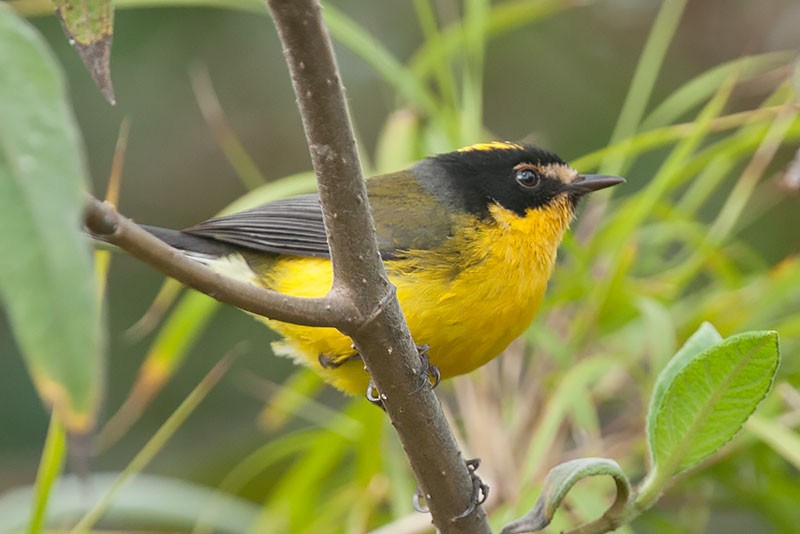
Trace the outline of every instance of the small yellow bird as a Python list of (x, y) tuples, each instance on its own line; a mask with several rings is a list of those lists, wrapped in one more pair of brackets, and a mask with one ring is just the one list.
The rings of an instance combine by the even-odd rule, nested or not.
[[(383, 260), (415, 342), (427, 345), (430, 362), (446, 378), (469, 372), (500, 354), (531, 322), (541, 302), (556, 259), (557, 248), (573, 217), (578, 201), (584, 194), (625, 182), (619, 177), (579, 174), (556, 155), (533, 146), (507, 142), (490, 142), (427, 158), (408, 169), (367, 180), (368, 195)], [(144, 227), (162, 240), (222, 273), (293, 296), (322, 297), (329, 291), (333, 279), (328, 247), (318, 195), (310, 194), (272, 202), (248, 211), (213, 219), (181, 231)], [(363, 394), (371, 380), (349, 338), (335, 329), (294, 325), (258, 317), (284, 339), (273, 345), (277, 353), (288, 355), (319, 373), (323, 379), (346, 393)]]

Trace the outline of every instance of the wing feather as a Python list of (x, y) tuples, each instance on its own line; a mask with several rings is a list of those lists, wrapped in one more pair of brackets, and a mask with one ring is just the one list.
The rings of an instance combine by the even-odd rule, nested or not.
[(184, 230), (188, 234), (208, 238), (253, 250), (281, 254), (320, 257), (330, 257), (322, 214), (317, 194), (312, 194), (283, 199), (263, 205), (253, 209), (209, 220)]
[[(330, 256), (319, 198), (315, 193), (279, 200), (245, 211), (208, 220), (182, 231), (187, 234), (253, 250), (286, 255), (321, 257)], [(381, 253), (384, 260), (393, 258), (407, 250), (434, 249), (452, 234), (454, 221), (452, 210), (437, 201), (409, 172), (405, 171), (368, 180), (367, 185)]]

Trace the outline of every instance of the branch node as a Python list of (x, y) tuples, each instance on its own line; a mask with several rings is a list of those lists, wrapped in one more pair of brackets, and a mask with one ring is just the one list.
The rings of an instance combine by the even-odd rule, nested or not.
[(393, 283), (386, 283), (386, 289), (378, 301), (369, 313), (362, 317), (362, 318), (353, 334), (357, 334), (363, 330), (369, 328), (372, 323), (382, 314), (388, 304), (395, 298), (397, 290)]
[(118, 215), (114, 206), (108, 202), (90, 198), (90, 202), (87, 203), (85, 210), (85, 223), (90, 232), (98, 237), (114, 235), (119, 230), (119, 222)]

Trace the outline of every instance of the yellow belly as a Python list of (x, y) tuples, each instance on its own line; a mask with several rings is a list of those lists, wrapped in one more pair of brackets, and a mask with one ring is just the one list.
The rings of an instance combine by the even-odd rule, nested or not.
[[(415, 342), (431, 346), (428, 353), (433, 364), (439, 367), (443, 379), (468, 372), (484, 364), (496, 356), (528, 326), (537, 311), (556, 257), (556, 250), (571, 215), (567, 210), (533, 211), (524, 218), (495, 206), (492, 210), (494, 221), (469, 225), (439, 250), (411, 252), (405, 259), (386, 261), (387, 274), (397, 289), (398, 298)], [(355, 358), (350, 339), (334, 329), (301, 326), (262, 319), (285, 339), (275, 346), (277, 352), (291, 356), (304, 365), (310, 366), (335, 387), (352, 394), (364, 394), (370, 379), (362, 363)], [(325, 295), (331, 287), (332, 273), (328, 259), (283, 257), (276, 260), (261, 281), (265, 286), (290, 295), (316, 297)], [(322, 367), (319, 355), (332, 361), (344, 361), (340, 367)]]

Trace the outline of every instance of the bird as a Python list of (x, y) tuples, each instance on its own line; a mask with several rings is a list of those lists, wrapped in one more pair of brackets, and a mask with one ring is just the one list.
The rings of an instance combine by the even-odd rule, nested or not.
[[(580, 199), (589, 193), (625, 182), (617, 176), (580, 174), (557, 155), (534, 145), (494, 140), (425, 158), (407, 169), (367, 179), (368, 202), (374, 220), (381, 257), (414, 340), (425, 347), (425, 356), (436, 373), (436, 381), (468, 373), (495, 358), (530, 325), (540, 305), (556, 261), (558, 247), (573, 218)], [(332, 284), (332, 266), (318, 194), (307, 194), (273, 201), (249, 210), (211, 219), (180, 231), (144, 225), (145, 230), (192, 258), (225, 275), (292, 296), (317, 298), (327, 294)], [(283, 339), (272, 344), (274, 353), (287, 356), (317, 372), (325, 382), (350, 395), (364, 394), (372, 383), (351, 339), (334, 328), (297, 325), (256, 316)]]

